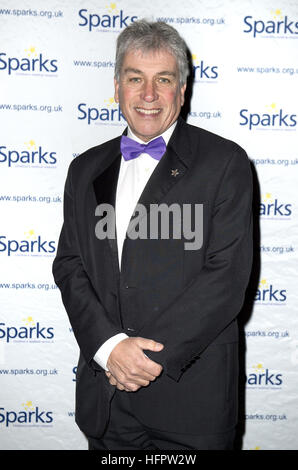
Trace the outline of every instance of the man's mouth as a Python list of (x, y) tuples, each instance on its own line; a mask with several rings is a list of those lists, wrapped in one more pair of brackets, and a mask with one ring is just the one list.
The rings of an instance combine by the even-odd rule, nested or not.
[(161, 112), (161, 108), (149, 109), (141, 108), (137, 107), (139, 108), (135, 108), (138, 113), (148, 115), (155, 115), (160, 113)]

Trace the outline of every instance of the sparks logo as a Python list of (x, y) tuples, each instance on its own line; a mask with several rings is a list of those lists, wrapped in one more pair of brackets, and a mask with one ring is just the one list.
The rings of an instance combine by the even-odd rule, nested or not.
[(260, 303), (269, 305), (271, 304), (276, 305), (280, 305), (284, 304), (285, 305), (287, 297), (287, 293), (286, 289), (282, 289), (276, 288), (271, 284), (264, 278), (262, 278), (257, 289), (255, 297), (255, 301)]
[(0, 323), (0, 338), (7, 343), (14, 342), (30, 343), (53, 342), (54, 334), (54, 327), (43, 326), (39, 321), (35, 322), (32, 316), (28, 316), (22, 319), (22, 326), (10, 325), (8, 326), (4, 323)]
[(245, 27), (242, 31), (247, 34), (252, 34), (255, 39), (258, 35), (262, 35), (264, 37), (274, 38), (283, 37), (298, 37), (298, 21), (287, 16), (282, 14), (281, 9), (271, 10), (271, 19), (267, 21), (263, 19), (256, 19), (252, 16), (246, 16), (244, 19)]
[(260, 217), (267, 219), (280, 219), (289, 220), (292, 213), (292, 204), (288, 203), (281, 202), (270, 193), (265, 193), (262, 197), (262, 201), (260, 204)]
[(56, 242), (52, 240), (51, 241), (45, 240), (39, 235), (36, 235), (34, 228), (24, 232), (24, 237), (22, 240), (10, 239), (3, 235), (0, 236), (0, 253), (6, 254), (7, 256), (11, 256), (12, 254), (20, 256), (41, 256), (41, 255), (45, 256), (49, 254), (53, 254), (56, 249)]
[(218, 66), (214, 66), (206, 65), (203, 60), (199, 60), (196, 54), (192, 54), (193, 68), (193, 76), (195, 81), (208, 80), (215, 80), (218, 76)]
[(33, 405), (32, 401), (28, 401), (21, 404), (21, 409), (16, 411), (17, 410), (11, 410), (7, 411), (2, 406), (0, 409), (0, 425), (5, 425), (3, 426), (8, 427), (11, 425), (19, 427), (23, 425), (27, 427), (31, 425), (35, 427), (38, 426), (51, 426), (53, 421), (53, 412), (51, 411), (40, 410), (38, 406)]
[(297, 122), (297, 114), (290, 114), (286, 112), (281, 108), (278, 108), (277, 103), (273, 103), (265, 106), (266, 112), (262, 113), (251, 112), (247, 109), (240, 109), (240, 115), (242, 119), (239, 124), (242, 126), (248, 126), (249, 130), (255, 128), (258, 130), (274, 130), (278, 128), (278, 130), (296, 130)]
[(250, 369), (254, 372), (249, 373), (246, 377), (246, 384), (248, 388), (276, 388), (280, 389), (283, 382), (282, 373), (271, 372), (268, 368), (265, 369), (262, 363), (258, 363)]
[(9, 56), (4, 52), (0, 52), (0, 71), (7, 71), (8, 75), (10, 75), (14, 72), (21, 73), (25, 73), (29, 72), (33, 75), (38, 72), (38, 75), (43, 72), (46, 74), (52, 74), (58, 71), (57, 59), (49, 59), (44, 57), (43, 53), (39, 53), (33, 45), (28, 48), (24, 49), (24, 53), (22, 57), (13, 57)]
[(90, 32), (93, 30), (102, 31), (106, 31), (111, 30), (116, 32), (126, 27), (131, 23), (137, 20), (137, 16), (126, 15), (122, 9), (118, 10), (116, 3), (111, 3), (106, 6), (106, 13), (100, 15), (93, 13), (89, 13), (88, 9), (80, 9), (78, 13), (81, 20), (78, 24), (81, 27), (87, 27)]
[(90, 107), (85, 103), (80, 103), (78, 106), (79, 115), (78, 116), (78, 120), (86, 120), (88, 125), (89, 125), (93, 122), (98, 125), (103, 124), (111, 124), (118, 125), (125, 124), (126, 121), (120, 109), (120, 107), (115, 101), (113, 97), (104, 100), (104, 107)]
[(0, 146), (0, 163), (8, 166), (9, 168), (14, 167), (24, 167), (31, 168), (35, 167), (42, 168), (46, 168), (53, 167), (57, 163), (56, 152), (52, 151), (44, 150), (41, 145), (37, 145), (36, 141), (33, 138), (23, 143), (23, 149), (8, 148), (8, 147), (4, 145)]

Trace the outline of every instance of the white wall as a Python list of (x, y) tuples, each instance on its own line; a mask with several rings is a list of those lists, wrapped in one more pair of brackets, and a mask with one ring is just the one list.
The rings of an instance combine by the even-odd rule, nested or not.
[(163, 18), (177, 28), (190, 47), (196, 71), (189, 122), (234, 140), (245, 148), (255, 167), (260, 187), (261, 209), (261, 269), (258, 296), (250, 320), (245, 324), (247, 372), (244, 449), (297, 449), (298, 416), (297, 401), (298, 326), (297, 311), (297, 186), (298, 157), (297, 153), (298, 1), (240, 0), (173, 0), (142, 2), (131, 0), (106, 1), (0, 0), (0, 267), (0, 445), (2, 449), (87, 449), (86, 441), (74, 422), (75, 368), (78, 356), (78, 349), (51, 272), (62, 221), (63, 187), (69, 163), (81, 152), (122, 133), (125, 124), (113, 99), (113, 71), (115, 42), (118, 34), (134, 17)]

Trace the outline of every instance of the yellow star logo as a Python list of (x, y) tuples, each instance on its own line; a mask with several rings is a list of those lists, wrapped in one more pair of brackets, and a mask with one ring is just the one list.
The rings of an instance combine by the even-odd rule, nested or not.
[(272, 193), (267, 192), (263, 197), (263, 201), (266, 202), (272, 202)]
[(259, 363), (260, 364), (258, 364), (255, 366), (252, 367), (254, 368), (256, 372), (264, 372), (264, 370), (263, 365)]
[(32, 139), (31, 139), (27, 142), (25, 142), (26, 147), (27, 145), (28, 150), (36, 150), (36, 144), (34, 140)]
[(28, 317), (23, 319), (24, 323), (25, 321), (27, 326), (28, 325), (34, 326), (35, 324), (32, 316), (28, 316)]
[(105, 104), (106, 102), (108, 106), (110, 106), (116, 103), (115, 102), (115, 101), (113, 97), (109, 98), (108, 100), (104, 100)]
[(192, 54), (192, 60), (196, 65), (198, 62), (198, 58), (196, 54)]
[(32, 401), (27, 401), (26, 403), (22, 403), (22, 406), (27, 410), (31, 409), (32, 410), (33, 410), (33, 406)]
[(277, 109), (277, 104), (273, 102), (274, 103), (269, 104), (271, 105), (266, 105), (266, 107), (269, 111), (270, 112), (276, 111)]
[(106, 6), (107, 10), (111, 13), (119, 13), (118, 9), (117, 8), (116, 3), (110, 3), (110, 5)]
[(28, 230), (30, 231), (24, 232), (24, 233), (27, 239), (28, 238), (36, 238), (35, 231), (32, 229)]
[(283, 12), (279, 9), (276, 9), (276, 10), (272, 12), (274, 19), (281, 19), (283, 18), (282, 13)]
[(262, 279), (259, 283), (259, 288), (267, 288), (268, 286), (266, 279)]
[(28, 57), (32, 56), (37, 57), (36, 48), (33, 46), (31, 46), (27, 49), (25, 49), (25, 52), (27, 52)]

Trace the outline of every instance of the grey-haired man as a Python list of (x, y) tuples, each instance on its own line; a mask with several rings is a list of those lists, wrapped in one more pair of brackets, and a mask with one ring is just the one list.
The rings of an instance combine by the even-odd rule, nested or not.
[[(119, 103), (128, 125), (124, 135), (89, 150), (71, 163), (65, 187), (65, 217), (53, 270), (54, 275), (81, 351), (77, 372), (76, 409), (76, 422), (88, 438), (90, 449), (231, 449), (237, 424), (238, 340), (237, 316), (242, 306), (250, 273), (252, 256), (251, 213), (252, 189), (250, 167), (246, 154), (237, 144), (186, 123), (179, 116), (184, 100), (188, 70), (186, 45), (175, 29), (164, 23), (152, 23), (142, 20), (131, 24), (118, 36), (115, 75), (115, 100)], [(185, 250), (185, 236), (164, 238), (160, 230), (157, 237), (131, 237), (131, 224), (137, 204), (145, 208), (148, 222), (153, 205), (160, 204), (195, 207), (203, 206), (202, 246), (195, 250)], [(97, 208), (104, 204), (115, 208), (117, 237), (98, 237), (95, 231)]]

